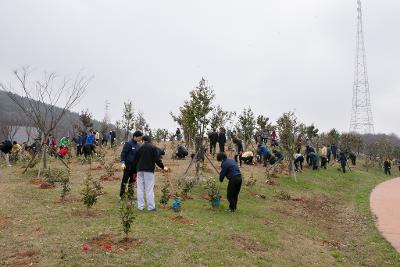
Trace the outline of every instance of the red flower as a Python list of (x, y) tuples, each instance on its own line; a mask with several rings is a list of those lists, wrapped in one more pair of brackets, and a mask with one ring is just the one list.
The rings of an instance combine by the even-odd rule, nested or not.
[(111, 251), (112, 250), (112, 246), (110, 245), (105, 245), (104, 244), (103, 249), (107, 251)]
[(89, 248), (90, 247), (86, 244), (84, 244), (82, 249), (83, 249), (84, 252), (88, 252)]

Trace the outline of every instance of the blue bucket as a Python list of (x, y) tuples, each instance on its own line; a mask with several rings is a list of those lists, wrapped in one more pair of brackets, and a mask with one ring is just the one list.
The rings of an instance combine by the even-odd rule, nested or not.
[(217, 198), (216, 196), (213, 200), (212, 198), (211, 204), (213, 208), (219, 208), (221, 203), (221, 198), (219, 195)]

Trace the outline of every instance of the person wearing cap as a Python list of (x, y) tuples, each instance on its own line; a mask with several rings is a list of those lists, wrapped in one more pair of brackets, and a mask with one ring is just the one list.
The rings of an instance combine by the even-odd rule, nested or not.
[(133, 186), (136, 181), (136, 170), (134, 164), (135, 157), (137, 152), (140, 147), (140, 143), (143, 135), (141, 131), (136, 131), (133, 135), (131, 140), (126, 143), (123, 148), (120, 156), (121, 162), (121, 167), (123, 171), (123, 175), (121, 183), (120, 192), (120, 196), (122, 200), (126, 191), (126, 185), (128, 182), (128, 194), (131, 198), (133, 195)]
[(156, 165), (164, 171), (168, 171), (168, 168), (164, 166), (162, 160), (162, 156), (158, 148), (151, 143), (151, 138), (148, 136), (144, 136), (143, 139), (144, 143), (139, 149), (136, 153), (134, 161), (134, 167), (137, 172), (137, 202), (139, 210), (144, 210), (145, 204), (144, 198), (144, 194), (146, 194), (147, 206), (147, 210), (152, 211), (156, 211), (154, 196), (155, 174), (154, 176), (155, 166)]
[(242, 182), (242, 176), (239, 168), (236, 162), (232, 159), (228, 159), (226, 154), (223, 152), (217, 153), (217, 161), (221, 162), (221, 170), (219, 179), (222, 184), (225, 177), (228, 179), (227, 196), (229, 203), (229, 207), (228, 212), (235, 212), (237, 208), (238, 196), (241, 188)]

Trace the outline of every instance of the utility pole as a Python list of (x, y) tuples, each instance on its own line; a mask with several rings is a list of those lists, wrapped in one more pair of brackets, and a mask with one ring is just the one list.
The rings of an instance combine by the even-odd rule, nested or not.
[(365, 47), (364, 40), (362, 8), (361, 0), (357, 0), (358, 6), (357, 10), (358, 14), (357, 23), (356, 60), (355, 64), (354, 81), (353, 90), (352, 109), (350, 125), (350, 132), (356, 132), (354, 133), (364, 134), (368, 133), (373, 134), (375, 133), (372, 113), (371, 109), (369, 85), (368, 78)]

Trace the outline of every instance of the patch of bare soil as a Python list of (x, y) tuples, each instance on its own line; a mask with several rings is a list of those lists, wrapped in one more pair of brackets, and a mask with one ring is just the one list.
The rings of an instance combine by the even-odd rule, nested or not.
[(99, 165), (95, 167), (91, 167), (90, 170), (102, 170), (103, 169), (102, 166)]
[(64, 199), (58, 198), (54, 200), (55, 205), (56, 204), (60, 204), (75, 203), (80, 202), (80, 199), (76, 197), (65, 197)]
[(263, 246), (260, 242), (243, 236), (238, 235), (234, 235), (228, 238), (235, 243), (235, 245), (241, 248), (246, 251), (257, 252), (267, 252), (267, 248)]
[(203, 199), (209, 201), (211, 200), (207, 192), (203, 192), (201, 195), (201, 199)]
[(0, 216), (0, 230), (8, 227), (12, 222), (12, 218), (10, 217), (4, 217)]
[(173, 217), (172, 216), (171, 221), (172, 221), (176, 223), (183, 224), (193, 225), (194, 223), (191, 219), (184, 217), (180, 215), (177, 216)]
[(108, 251), (122, 252), (137, 248), (141, 243), (141, 241), (137, 239), (132, 238), (128, 238), (118, 239), (118, 237), (108, 234), (103, 234), (90, 240), (88, 242), (86, 245), (89, 247), (89, 251), (92, 248)]
[(38, 178), (35, 178), (31, 179), (30, 183), (33, 185), (41, 185), (42, 183), (42, 179)]
[(253, 192), (249, 192), (249, 193), (257, 198), (264, 199), (266, 199), (266, 196), (262, 194), (260, 194)]
[(112, 176), (102, 175), (100, 178), (101, 181), (116, 181), (120, 180), (120, 178), (115, 176)]
[(336, 240), (321, 240), (321, 246), (326, 246), (333, 247), (339, 249), (343, 246), (342, 245), (340, 241)]
[(54, 189), (56, 186), (53, 184), (51, 184), (46, 182), (42, 182), (39, 187), (41, 189)]
[(81, 217), (87, 217), (90, 218), (97, 217), (101, 216), (97, 213), (93, 211), (83, 210), (79, 210), (77, 211), (73, 211), (69, 214), (72, 216)]
[(20, 251), (14, 254), (7, 258), (4, 263), (5, 265), (6, 266), (19, 267), (32, 266), (38, 266), (39, 260), (38, 254), (34, 251), (32, 250), (28, 250), (26, 251)]

